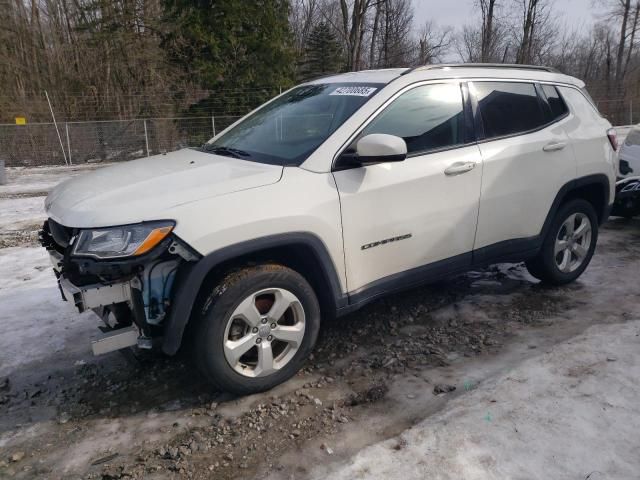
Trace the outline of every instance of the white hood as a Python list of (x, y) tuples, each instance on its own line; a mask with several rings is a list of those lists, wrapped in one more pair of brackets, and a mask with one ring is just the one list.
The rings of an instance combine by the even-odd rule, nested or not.
[(184, 149), (178, 151), (137, 160), (103, 168), (61, 183), (52, 190), (45, 201), (45, 209), (48, 216), (63, 225), (70, 227), (87, 228), (119, 225), (159, 219), (173, 219), (165, 213), (169, 208), (203, 199), (275, 183), (281, 178), (283, 167), (259, 163), (201, 152), (193, 149)]

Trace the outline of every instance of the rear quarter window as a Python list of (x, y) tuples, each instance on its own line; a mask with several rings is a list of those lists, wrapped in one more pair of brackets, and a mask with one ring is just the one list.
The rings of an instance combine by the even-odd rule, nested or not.
[(554, 85), (542, 85), (542, 89), (547, 99), (552, 115), (552, 120), (555, 120), (563, 116), (568, 112), (568, 108)]

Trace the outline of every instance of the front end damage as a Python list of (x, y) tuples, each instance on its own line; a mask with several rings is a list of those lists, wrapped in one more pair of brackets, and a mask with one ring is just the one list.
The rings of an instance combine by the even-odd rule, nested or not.
[(640, 176), (633, 176), (619, 179), (616, 184), (616, 195), (614, 204), (610, 215), (630, 218), (634, 216), (640, 215)]
[(136, 345), (141, 348), (150, 349), (163, 334), (163, 323), (172, 305), (174, 282), (180, 270), (198, 260), (200, 256), (174, 234), (170, 234), (149, 251), (137, 256), (103, 259), (86, 257), (73, 254), (80, 230), (63, 226), (50, 219), (45, 222), (40, 235), (40, 243), (48, 250), (63, 300), (72, 303), (79, 312), (91, 310), (103, 320), (102, 336), (92, 342), (92, 351), (97, 355)]

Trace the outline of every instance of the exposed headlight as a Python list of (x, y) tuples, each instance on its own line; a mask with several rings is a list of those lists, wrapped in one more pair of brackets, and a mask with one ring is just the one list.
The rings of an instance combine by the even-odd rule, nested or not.
[(151, 250), (167, 237), (174, 227), (174, 222), (163, 221), (113, 227), (85, 230), (81, 230), (75, 242), (73, 249), (73, 255), (82, 256), (90, 256), (102, 259), (108, 259), (141, 255)]

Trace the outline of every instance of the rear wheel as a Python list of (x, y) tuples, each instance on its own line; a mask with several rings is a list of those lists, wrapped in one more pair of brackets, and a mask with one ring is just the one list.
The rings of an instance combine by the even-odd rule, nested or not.
[(527, 269), (535, 277), (546, 283), (557, 285), (565, 284), (573, 281), (581, 275), (587, 267), (593, 255), (596, 245), (598, 233), (598, 225), (596, 213), (592, 205), (584, 199), (574, 199), (561, 206), (543, 242), (542, 248), (536, 257), (526, 262)]
[(230, 274), (215, 288), (204, 304), (195, 333), (195, 360), (203, 374), (220, 389), (243, 395), (267, 390), (287, 380), (299, 370), (310, 353), (317, 338), (320, 321), (320, 309), (314, 292), (306, 280), (295, 271), (279, 265), (264, 265), (247, 268)]

